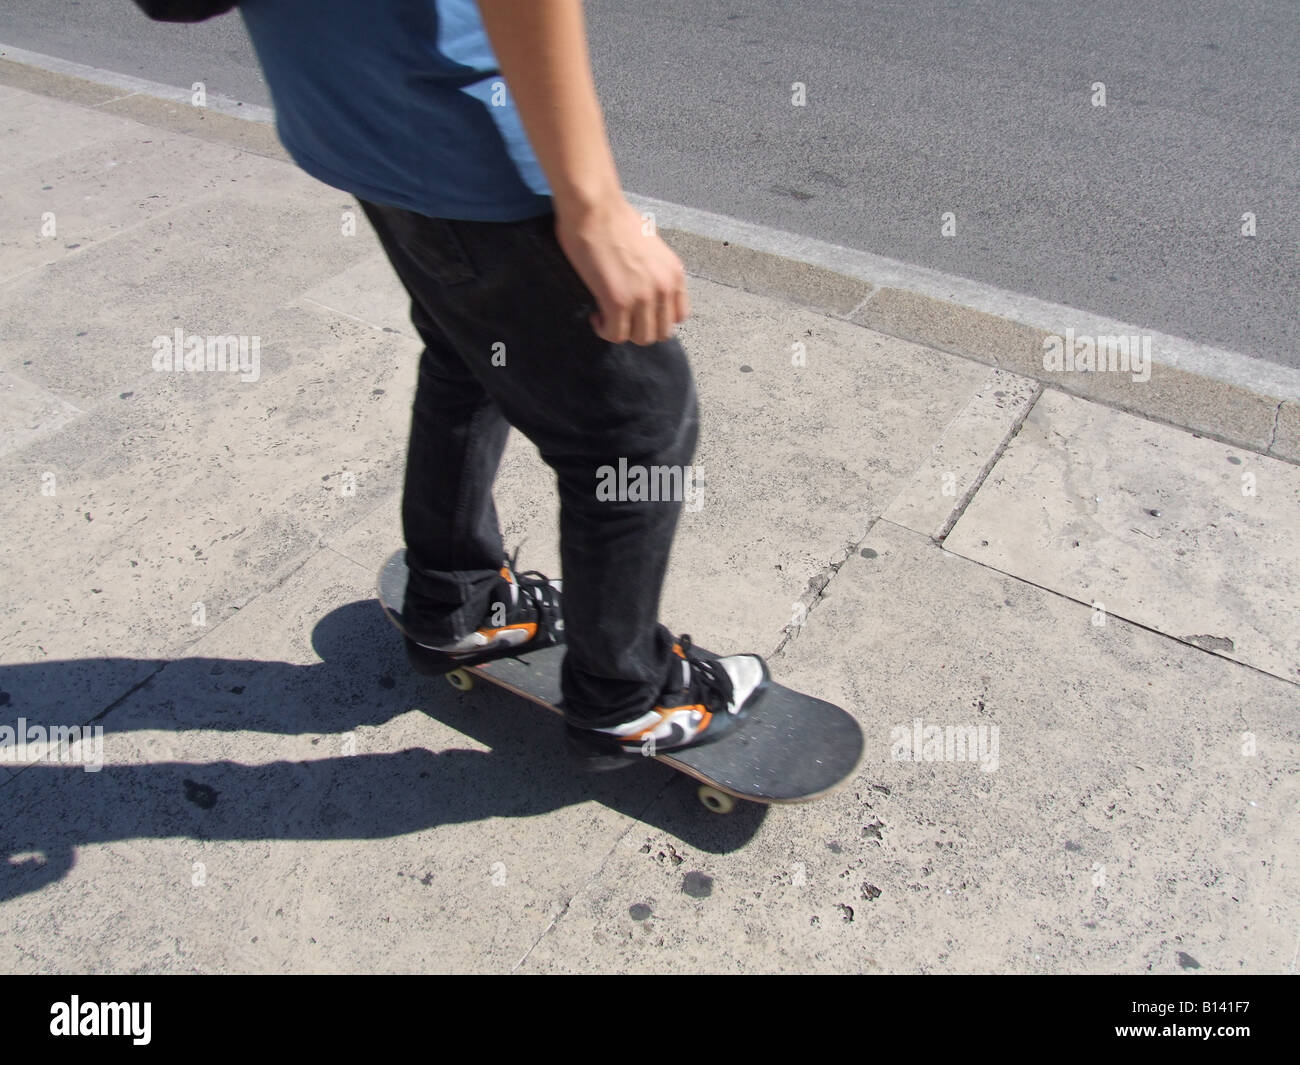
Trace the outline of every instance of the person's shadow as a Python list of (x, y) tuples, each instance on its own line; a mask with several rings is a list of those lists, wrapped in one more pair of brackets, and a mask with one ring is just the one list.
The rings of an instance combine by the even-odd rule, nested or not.
[[(376, 839), (492, 817), (527, 817), (593, 799), (707, 852), (722, 853), (747, 844), (762, 822), (766, 807), (741, 802), (728, 817), (709, 813), (694, 797), (695, 783), (649, 760), (612, 773), (585, 773), (568, 763), (558, 717), (487, 685), (461, 695), (443, 681), (411, 672), (399, 639), (374, 600), (350, 602), (322, 618), (312, 632), (312, 647), (323, 661), (309, 665), (239, 659), (185, 658), (169, 661), (105, 658), (0, 666), (0, 724), (85, 724), (89, 718), (105, 728), (105, 766), (89, 773), (80, 764), (42, 761), (0, 763), (0, 901), (33, 892), (64, 876), (74, 865), (78, 845), (126, 839), (179, 837), (197, 840)], [(196, 729), (237, 733), (243, 750), (249, 733), (314, 736), (310, 759), (242, 764), (234, 760), (183, 762), (150, 755), (166, 742), (143, 743), (139, 764), (113, 764), (113, 735), (148, 730), (176, 733)], [(417, 706), (488, 751), (451, 748), (366, 752), (366, 732)], [(338, 753), (319, 757), (321, 746)]]

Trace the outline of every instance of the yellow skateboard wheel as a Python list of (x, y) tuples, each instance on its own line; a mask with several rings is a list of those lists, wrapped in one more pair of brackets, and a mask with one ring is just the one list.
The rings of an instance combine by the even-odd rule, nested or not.
[(457, 669), (446, 674), (446, 679), (451, 686), (459, 691), (468, 691), (472, 689), (475, 681), (466, 669)]
[(697, 797), (704, 806), (712, 812), (719, 814), (728, 814), (733, 810), (736, 802), (734, 797), (708, 785), (700, 785), (697, 791)]

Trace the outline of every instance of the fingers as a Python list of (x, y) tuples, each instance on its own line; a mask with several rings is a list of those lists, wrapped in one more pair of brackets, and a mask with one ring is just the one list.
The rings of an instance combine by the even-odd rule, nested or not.
[(618, 344), (630, 342), (640, 346), (666, 341), (673, 336), (675, 326), (686, 318), (689, 312), (685, 269), (679, 258), (657, 236), (640, 231), (628, 241), (626, 233), (615, 232), (612, 245), (602, 240), (600, 231), (587, 239), (587, 243), (565, 236), (557, 224), (557, 237), (566, 255), (597, 300), (597, 311), (589, 318), (593, 331), (606, 342)]
[(607, 299), (600, 299), (598, 312), (592, 318), (593, 329), (598, 336), (610, 343), (619, 344), (627, 342), (631, 338), (632, 320), (631, 308)]
[(683, 273), (676, 283), (625, 303), (610, 299), (600, 301), (600, 309), (591, 319), (593, 330), (603, 339), (611, 343), (631, 342), (643, 346), (670, 339), (675, 331), (675, 326), (689, 316), (689, 302)]
[(666, 340), (673, 335), (676, 325), (685, 319), (686, 315), (682, 313), (686, 297), (685, 271), (679, 260), (673, 255), (672, 283), (659, 300), (657, 323), (660, 339)]
[(647, 298), (637, 304), (632, 315), (632, 327), (630, 339), (636, 344), (643, 346), (655, 343), (660, 339), (657, 334), (657, 300), (653, 298)]
[(655, 342), (654, 329), (651, 324), (655, 319), (648, 313), (649, 301), (643, 299), (621, 303), (613, 299), (599, 301), (599, 311), (592, 318), (593, 329), (602, 339), (615, 344), (630, 342), (643, 346)]
[(675, 290), (666, 293), (657, 303), (657, 314), (655, 323), (656, 331), (660, 340), (666, 340), (673, 334), (676, 321), (675, 315), (676, 305), (676, 293)]

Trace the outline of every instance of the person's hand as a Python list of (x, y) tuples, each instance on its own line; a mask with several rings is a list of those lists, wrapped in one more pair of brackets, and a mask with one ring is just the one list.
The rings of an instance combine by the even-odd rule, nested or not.
[(671, 338), (675, 326), (689, 315), (689, 305), (684, 268), (679, 258), (646, 224), (635, 208), (620, 196), (595, 206), (576, 210), (557, 209), (556, 236), (565, 255), (597, 300), (599, 311), (590, 318), (595, 333), (607, 342), (646, 345)]

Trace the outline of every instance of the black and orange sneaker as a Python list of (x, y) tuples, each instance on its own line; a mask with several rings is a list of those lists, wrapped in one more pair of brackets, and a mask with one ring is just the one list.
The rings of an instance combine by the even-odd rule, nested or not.
[(550, 580), (538, 571), (517, 572), (513, 557), (500, 570), (500, 582), (483, 624), (463, 638), (447, 643), (429, 644), (407, 636), (420, 660), (420, 672), (443, 673), (564, 642), (564, 625), (561, 608), (562, 580)]
[(598, 770), (618, 768), (640, 758), (715, 741), (730, 732), (747, 714), (771, 676), (761, 655), (743, 654), (719, 657), (694, 647), (689, 636), (683, 634), (671, 649), (679, 661), (652, 708), (635, 719), (617, 726), (585, 728), (569, 722), (567, 726), (569, 752), (587, 768)]

